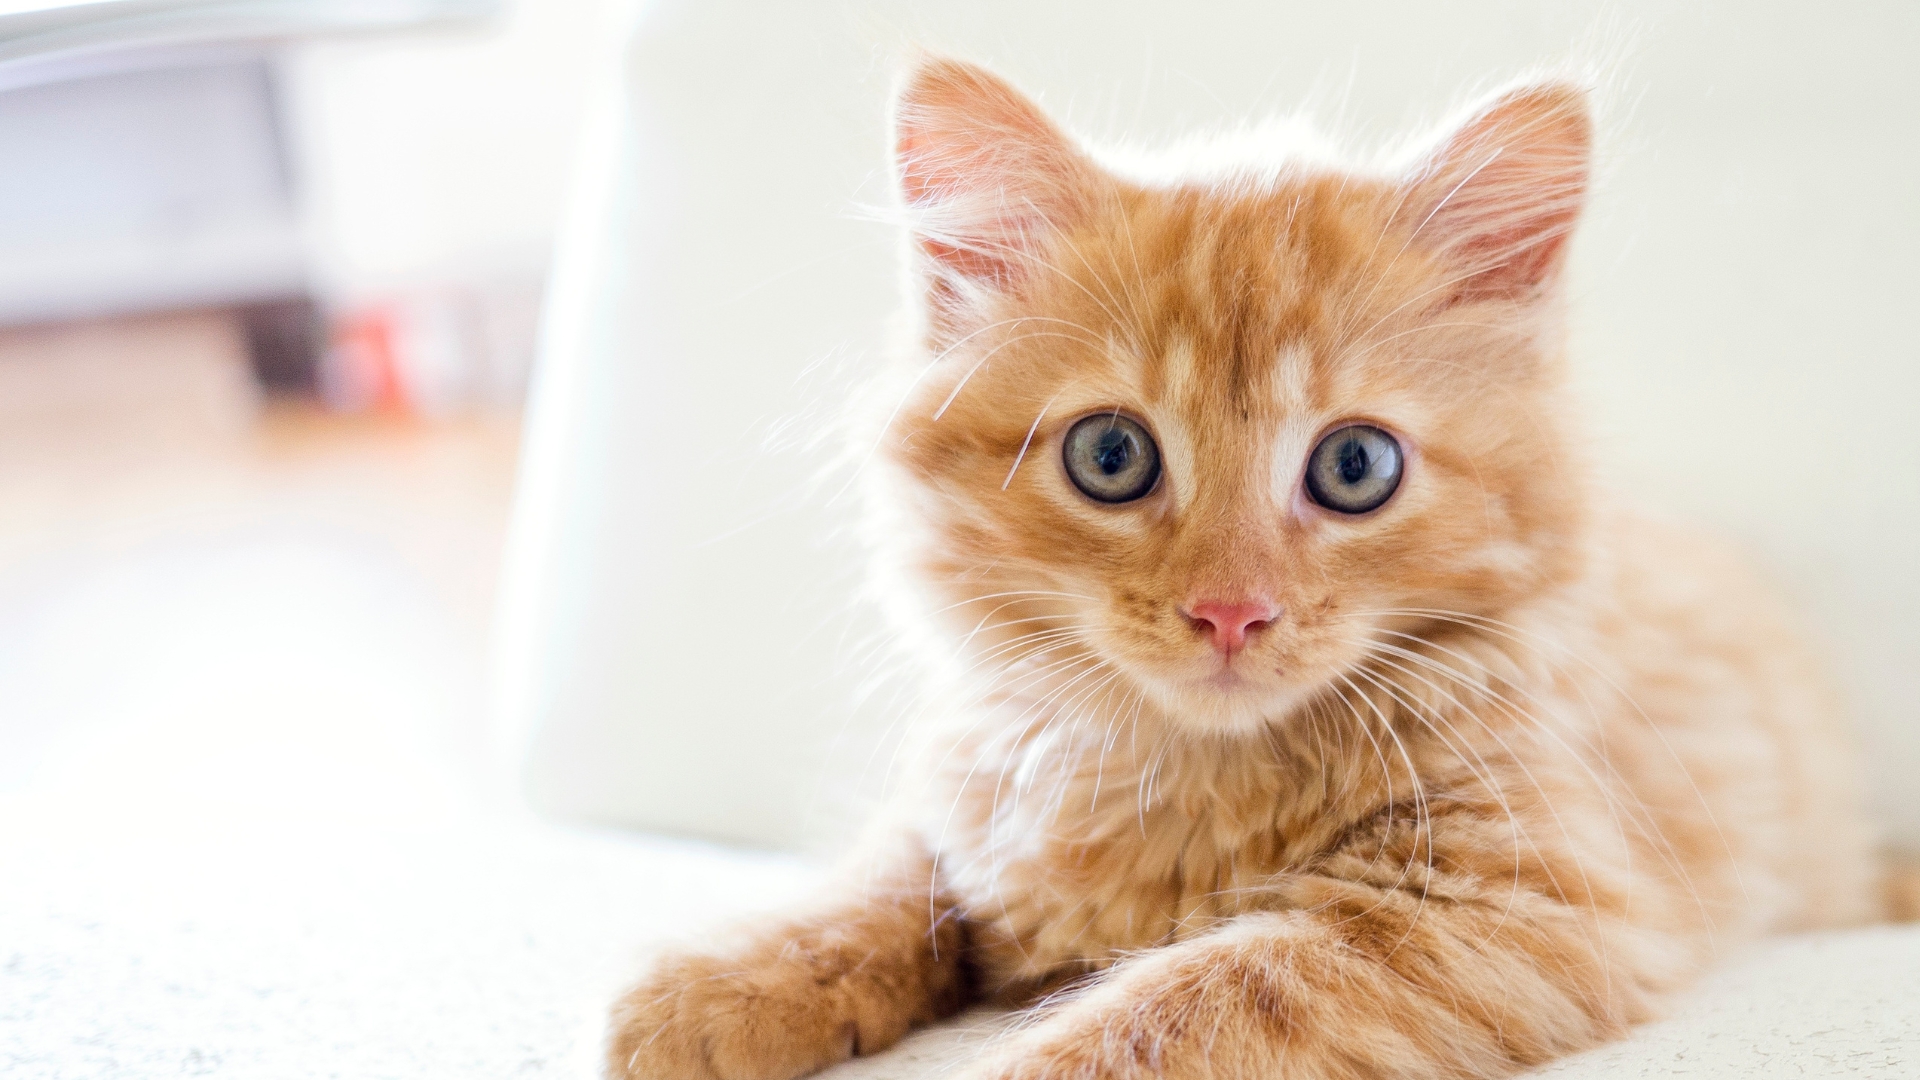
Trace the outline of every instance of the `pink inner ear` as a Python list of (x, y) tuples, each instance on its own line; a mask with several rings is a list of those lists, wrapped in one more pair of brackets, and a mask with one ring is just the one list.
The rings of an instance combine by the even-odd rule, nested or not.
[(1426, 163), (1414, 182), (1417, 196), (1408, 203), (1426, 208), (1417, 236), (1441, 250), (1469, 273), (1456, 294), (1457, 299), (1516, 298), (1536, 292), (1560, 266), (1566, 243), (1585, 201), (1592, 128), (1583, 94), (1570, 86), (1551, 84), (1508, 93), (1458, 129)]
[(950, 60), (934, 60), (915, 71), (897, 99), (895, 151), (902, 197), (915, 215), (916, 242), (937, 272), (995, 287), (1017, 281), (1047, 234), (1074, 212), (1084, 164), (1070, 143), (1032, 103), (997, 77), (980, 68)]
[[(896, 147), (902, 195), (910, 207), (937, 208), (979, 198), (968, 186), (968, 165), (987, 161), (990, 155), (980, 145), (968, 143), (970, 132), (949, 133), (945, 141), (903, 126)], [(968, 278), (1003, 284), (1012, 280), (1024, 226), (1018, 218), (1007, 213), (955, 223), (961, 227), (955, 237), (967, 241), (964, 245), (918, 232), (915, 239), (921, 251), (947, 271)]]

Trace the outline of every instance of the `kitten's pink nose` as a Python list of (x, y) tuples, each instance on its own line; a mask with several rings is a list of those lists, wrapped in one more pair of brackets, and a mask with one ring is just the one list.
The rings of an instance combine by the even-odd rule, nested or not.
[(1182, 613), (1209, 637), (1215, 648), (1229, 658), (1245, 646), (1248, 637), (1271, 624), (1279, 610), (1268, 600), (1231, 602), (1204, 600), (1190, 604)]

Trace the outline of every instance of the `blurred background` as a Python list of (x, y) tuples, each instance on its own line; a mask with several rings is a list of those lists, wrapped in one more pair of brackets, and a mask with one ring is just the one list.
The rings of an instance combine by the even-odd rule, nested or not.
[(507, 5), (490, 0), (361, 0), (333, 3), (0, 0), (0, 794), (136, 806), (177, 807), (245, 787), (339, 804), (333, 765), (400, 771), (382, 795), (434, 805), (473, 787), (485, 748), (483, 665), (538, 313), (592, 69), (616, 15), (594, 1)]
[(791, 858), (646, 838), (670, 833), (782, 853), (837, 848), (886, 781), (889, 743), (916, 702), (863, 595), (834, 416), (873, 359), (899, 300), (895, 235), (869, 212), (889, 199), (883, 112), (894, 62), (913, 41), (992, 63), (1091, 138), (1154, 142), (1300, 108), (1363, 149), (1421, 130), (1469, 93), (1541, 64), (1591, 65), (1603, 89), (1602, 179), (1573, 255), (1574, 357), (1604, 475), (1638, 501), (1731, 534), (1788, 592), (1840, 676), (1867, 748), (1871, 793), (1889, 836), (1920, 845), (1920, 618), (1920, 347), (1910, 319), (1920, 287), (1920, 4), (1743, 2), (1110, 0), (0, 0), (0, 1071), (12, 1076), (585, 1075), (558, 1064), (638, 941), (791, 892), (807, 875)]

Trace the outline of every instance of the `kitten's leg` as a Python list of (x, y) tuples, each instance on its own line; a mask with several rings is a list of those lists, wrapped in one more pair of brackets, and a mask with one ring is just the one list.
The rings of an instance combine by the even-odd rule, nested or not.
[[(1658, 981), (1660, 953), (1615, 920), (1595, 913), (1612, 905), (1587, 893), (1570, 898), (1540, 862), (1520, 868), (1488, 827), (1472, 855), (1507, 867), (1505, 875), (1475, 875), (1460, 858), (1439, 859), (1427, 870), (1424, 843), (1386, 845), (1400, 850), (1389, 857), (1335, 856), (1310, 872), (1274, 881), (1275, 909), (1238, 916), (1201, 935), (1122, 961), (1083, 990), (1062, 997), (967, 1075), (978, 1080), (1203, 1079), (1229, 1077), (1312, 1080), (1502, 1076), (1612, 1038), (1648, 1014), (1649, 984)], [(1556, 871), (1580, 882), (1579, 870), (1562, 864)]]
[(955, 1013), (965, 1004), (966, 980), (960, 961), (965, 935), (950, 906), (929, 895), (933, 869), (924, 858), (891, 862), (885, 873), (844, 880), (843, 893), (796, 914), (749, 924), (714, 946), (664, 956), (613, 1008), (607, 1051), (607, 1076), (635, 1080), (787, 1080), (851, 1057), (889, 1047), (915, 1025)]

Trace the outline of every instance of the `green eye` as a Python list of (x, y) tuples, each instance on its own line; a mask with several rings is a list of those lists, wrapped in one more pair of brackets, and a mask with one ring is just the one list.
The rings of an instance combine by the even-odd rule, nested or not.
[(1339, 429), (1326, 436), (1313, 451), (1307, 466), (1305, 481), (1308, 493), (1318, 505), (1343, 514), (1366, 513), (1384, 504), (1397, 488), (1403, 472), (1403, 456), (1398, 443), (1385, 431), (1368, 425), (1354, 424)]
[(1157, 445), (1142, 425), (1118, 412), (1086, 417), (1074, 424), (1065, 437), (1063, 448), (1064, 463), (1069, 477), (1078, 489), (1091, 498), (1105, 503), (1122, 503), (1141, 498), (1154, 489), (1160, 474), (1160, 462)]

